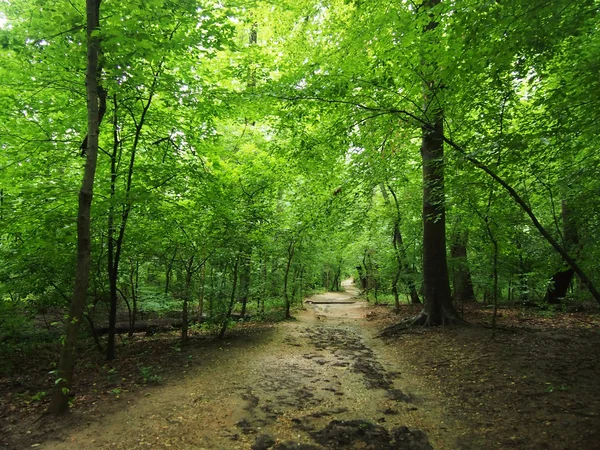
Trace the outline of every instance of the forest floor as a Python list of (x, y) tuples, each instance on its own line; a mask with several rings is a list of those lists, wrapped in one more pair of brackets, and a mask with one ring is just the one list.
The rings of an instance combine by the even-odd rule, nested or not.
[(15, 449), (279, 449), (446, 449), (600, 449), (600, 316), (596, 314), (558, 314), (546, 317), (514, 310), (502, 310), (494, 340), (490, 329), (476, 324), (489, 323), (489, 310), (474, 307), (466, 309), (464, 318), (474, 325), (431, 329), (415, 328), (389, 339), (376, 338), (383, 327), (418, 311), (409, 305), (397, 316), (387, 307), (375, 307), (357, 299), (354, 287), (346, 283), (346, 292), (321, 294), (307, 299), (305, 310), (299, 311), (294, 320), (273, 324), (249, 324), (235, 330), (223, 341), (195, 337), (188, 347), (179, 350), (172, 335), (136, 341), (120, 348), (119, 360), (111, 367), (90, 359), (82, 363), (74, 406), (69, 417), (57, 421), (39, 415), (48, 399), (32, 400), (35, 376), (15, 378), (12, 393), (8, 393), (9, 381), (0, 377), (0, 447)]

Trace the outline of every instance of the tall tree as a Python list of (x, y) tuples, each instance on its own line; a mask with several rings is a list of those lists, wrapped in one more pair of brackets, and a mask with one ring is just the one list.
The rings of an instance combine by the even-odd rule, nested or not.
[(57, 368), (57, 376), (54, 393), (50, 405), (51, 413), (60, 414), (68, 411), (69, 403), (69, 395), (72, 384), (76, 357), (76, 349), (79, 330), (86, 302), (91, 258), (91, 245), (90, 224), (91, 208), (98, 151), (99, 121), (99, 99), (100, 93), (98, 65), (100, 47), (99, 28), (100, 0), (86, 0), (87, 24), (87, 62), (86, 75), (87, 97), (87, 119), (88, 123), (86, 160), (82, 184), (79, 196), (79, 207), (77, 221), (77, 261), (75, 283), (71, 304), (65, 327), (65, 335)]
[[(423, 263), (424, 297), (425, 308), (417, 321), (430, 326), (454, 322), (459, 319), (453, 303), (450, 288), (446, 251), (446, 225), (444, 171), (444, 117), (442, 107), (438, 99), (443, 88), (441, 80), (435, 78), (437, 71), (437, 62), (431, 60), (429, 55), (425, 54), (423, 61), (423, 99), (426, 122), (421, 125), (422, 135), (421, 152), (423, 172)], [(423, 30), (425, 45), (431, 45), (434, 38), (430, 35), (439, 26), (432, 10), (442, 0), (427, 0), (422, 6), (431, 19)]]

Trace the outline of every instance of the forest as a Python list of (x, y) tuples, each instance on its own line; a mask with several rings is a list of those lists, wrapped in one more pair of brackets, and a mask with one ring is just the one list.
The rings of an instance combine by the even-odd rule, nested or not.
[[(53, 448), (452, 449), (600, 449), (600, 264), (600, 75), (600, 2), (596, 0), (177, 0), (133, 0), (125, 5), (111, 0), (0, 0), (0, 446)], [(320, 374), (313, 390), (306, 379)]]

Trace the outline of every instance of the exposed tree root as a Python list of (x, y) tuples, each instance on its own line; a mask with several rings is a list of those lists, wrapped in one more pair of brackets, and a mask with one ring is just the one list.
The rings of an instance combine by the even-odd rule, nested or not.
[(386, 337), (391, 337), (406, 333), (409, 333), (417, 327), (427, 328), (436, 326), (457, 325), (465, 325), (468, 323), (457, 316), (449, 314), (445, 314), (440, 322), (432, 322), (429, 316), (425, 310), (423, 310), (418, 315), (387, 327), (382, 330), (377, 336), (381, 338)]

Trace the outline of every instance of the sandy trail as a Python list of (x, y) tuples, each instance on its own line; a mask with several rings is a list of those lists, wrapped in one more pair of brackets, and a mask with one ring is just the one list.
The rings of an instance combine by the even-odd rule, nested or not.
[(49, 449), (269, 449), (341, 449), (346, 448), (418, 450), (432, 448), (448, 449), (457, 448), (455, 439), (444, 424), (443, 409), (424, 393), (398, 360), (396, 351), (373, 337), (374, 331), (365, 317), (367, 305), (356, 298), (357, 291), (348, 279), (344, 284), (346, 292), (321, 294), (307, 299), (307, 308), (297, 314), (297, 320), (278, 324), (269, 332), (245, 341), (225, 341), (222, 347), (206, 354), (204, 364), (193, 369), (176, 382), (157, 387), (149, 393), (126, 404), (74, 430), (63, 441), (42, 443), (38, 448)]

